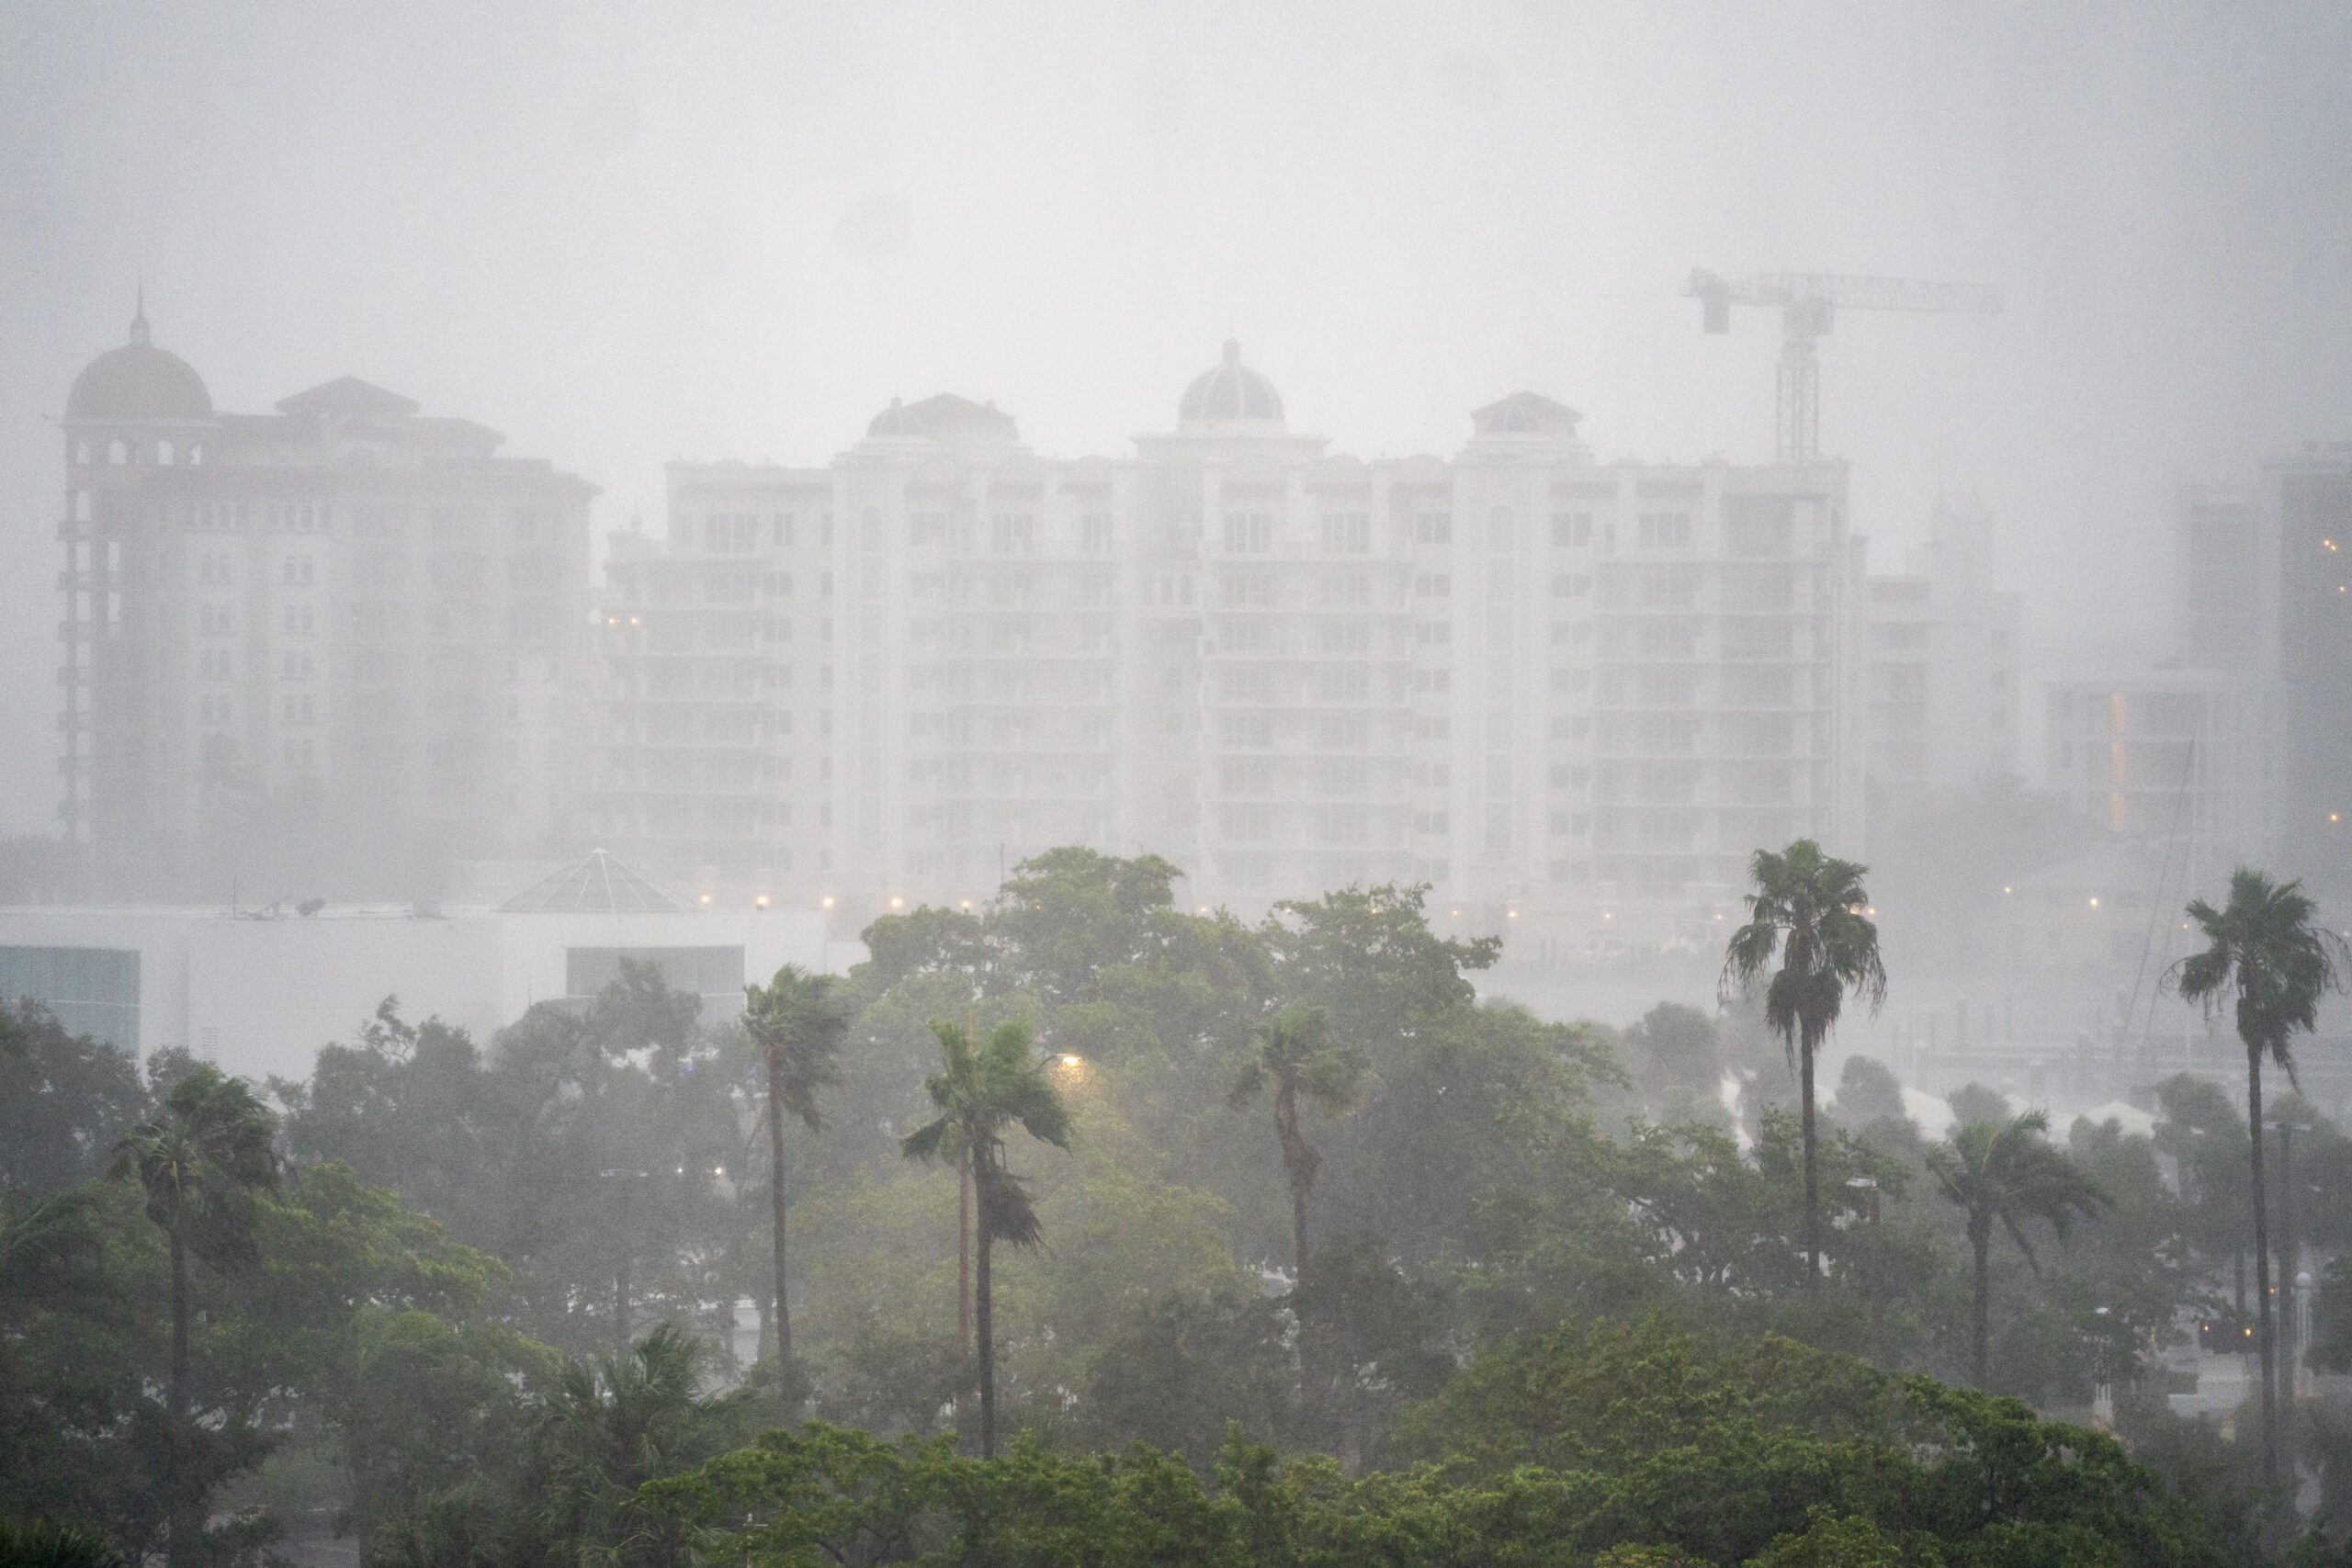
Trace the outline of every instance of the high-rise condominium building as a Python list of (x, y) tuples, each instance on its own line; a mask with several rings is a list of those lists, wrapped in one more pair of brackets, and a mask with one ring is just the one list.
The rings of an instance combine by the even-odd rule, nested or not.
[(236, 882), (250, 899), (403, 887), (426, 896), (449, 861), (536, 848), (553, 835), (578, 763), (580, 680), (592, 604), (587, 581), (589, 484), (541, 462), (499, 457), (500, 434), (462, 419), (424, 416), (413, 400), (347, 377), (288, 398), (267, 415), (220, 413), (190, 365), (154, 344), (141, 310), (127, 344), (98, 356), (74, 383), (64, 412), (62, 812), (67, 836), (87, 846), (97, 891), (226, 890)]
[(2276, 820), (2278, 863), (2290, 873), (2306, 875), (2334, 899), (2352, 898), (2352, 442), (2336, 442), (2272, 464), (2267, 470), (2265, 553), (2257, 558), (2271, 589), (2262, 596), (2274, 617), (2275, 632), (2263, 639), (2278, 702), (2280, 773)]
[(2122, 681), (2064, 683), (2051, 688), (2050, 773), (2054, 786), (2117, 829), (2211, 845), (2213, 863), (2242, 857), (2283, 876), (2301, 876), (2328, 899), (2352, 898), (2352, 443), (2312, 444), (2299, 455), (2270, 460), (2252, 485), (2185, 485), (2176, 500), (2176, 660)]
[(1962, 791), (2018, 773), (2019, 596), (1993, 585), (1993, 522), (1980, 502), (1938, 501), (1927, 540), (1901, 575), (1870, 576), (1865, 715), (1870, 780), (1890, 805), (1928, 792)]
[(1247, 911), (1355, 882), (1428, 881), (1438, 917), (1562, 950), (1699, 932), (1730, 911), (1751, 850), (1806, 834), (1844, 841), (1860, 830), (1860, 739), (1848, 687), (1860, 621), (1860, 545), (1848, 535), (1843, 468), (1595, 463), (1570, 409), (1527, 392), (1478, 410), (1456, 457), (1363, 462), (1288, 428), (1278, 392), (1230, 346), (1182, 395), (1173, 430), (1137, 438), (1133, 457), (1049, 460), (1025, 447), (1007, 413), (950, 395), (888, 408), (829, 468), (674, 465), (667, 539), (616, 538), (602, 622), (600, 739), (590, 818), (611, 849), (715, 899), (837, 900), (849, 909), (984, 899), (1020, 859), (1062, 843), (1166, 855), (1188, 874), (1191, 897)]

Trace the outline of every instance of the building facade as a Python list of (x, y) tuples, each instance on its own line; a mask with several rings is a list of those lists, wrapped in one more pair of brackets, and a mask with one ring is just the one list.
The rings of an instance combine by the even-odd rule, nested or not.
[(66, 837), (86, 848), (95, 892), (113, 896), (243, 884), (248, 897), (397, 890), (426, 897), (453, 861), (538, 848), (558, 837), (583, 739), (582, 684), (591, 612), (587, 483), (541, 462), (498, 456), (503, 436), (469, 421), (423, 415), (413, 401), (347, 377), (284, 400), (270, 415), (220, 413), (189, 365), (153, 344), (142, 310), (126, 344), (99, 356), (75, 380), (64, 412), (62, 811)]
[(2020, 596), (1993, 585), (1993, 520), (1979, 502), (1938, 502), (1928, 538), (1901, 574), (1869, 577), (1865, 677), (1867, 768), (1871, 784), (1887, 799), (1970, 789), (2018, 773)]
[(2225, 671), (2173, 668), (2120, 679), (2058, 681), (2049, 684), (2046, 705), (2048, 785), (2073, 811), (2120, 836), (2175, 844), (2207, 866), (2259, 854), (2273, 836), (2269, 805), (2275, 794), (2271, 709), (2265, 691)]
[(2163, 667), (2118, 680), (2062, 682), (2050, 687), (2048, 756), (2051, 783), (2093, 818), (2123, 833), (2188, 838), (2211, 863), (2237, 856), (2284, 876), (2301, 877), (2330, 902), (2352, 898), (2352, 442), (2312, 445), (2300, 454), (2269, 461), (2253, 484), (2182, 486), (2175, 505), (2175, 657)]
[(597, 739), (586, 814), (599, 842), (716, 901), (836, 902), (853, 911), (985, 899), (1012, 863), (1059, 843), (1164, 855), (1187, 872), (1189, 897), (1246, 912), (1351, 883), (1429, 882), (1437, 917), (1559, 953), (1702, 936), (1734, 904), (1750, 852), (1803, 834), (1850, 843), (1860, 830), (1860, 544), (1848, 533), (1843, 467), (1596, 464), (1569, 409), (1526, 392), (1478, 410), (1456, 456), (1364, 462), (1289, 429), (1278, 392), (1231, 346), (1181, 398), (1173, 430), (1137, 437), (1132, 457), (1048, 459), (1029, 450), (1004, 412), (949, 394), (886, 410), (826, 468), (683, 463), (671, 469), (668, 537), (616, 536), (601, 621)]

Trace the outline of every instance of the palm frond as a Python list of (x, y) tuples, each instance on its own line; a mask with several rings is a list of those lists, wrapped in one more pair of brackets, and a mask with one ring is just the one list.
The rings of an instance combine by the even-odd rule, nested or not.
[(940, 1157), (950, 1131), (950, 1122), (944, 1116), (924, 1124), (901, 1138), (900, 1146), (903, 1157), (929, 1163)]
[(981, 1225), (989, 1236), (1022, 1250), (1034, 1250), (1042, 1245), (1043, 1230), (1024, 1181), (992, 1163), (982, 1166), (977, 1179), (977, 1207)]

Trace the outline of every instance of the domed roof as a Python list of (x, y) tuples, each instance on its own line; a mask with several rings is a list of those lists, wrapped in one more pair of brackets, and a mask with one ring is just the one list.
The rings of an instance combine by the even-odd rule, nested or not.
[(1268, 379), (1242, 365), (1238, 341), (1227, 341), (1221, 363), (1194, 379), (1182, 397), (1179, 412), (1180, 428), (1200, 424), (1250, 422), (1280, 424), (1284, 417), (1281, 397)]
[(180, 422), (210, 420), (214, 412), (209, 393), (199, 376), (184, 359), (153, 345), (142, 305), (131, 324), (129, 344), (100, 355), (80, 373), (68, 396), (65, 416), (68, 421), (139, 421)]
[(1483, 436), (1530, 435), (1573, 436), (1582, 417), (1578, 412), (1532, 391), (1522, 390), (1473, 412), (1474, 433)]
[(982, 437), (1018, 440), (1015, 421), (990, 403), (984, 404), (949, 393), (942, 393), (907, 405), (895, 399), (869, 423), (869, 437), (912, 436), (946, 440), (957, 437)]

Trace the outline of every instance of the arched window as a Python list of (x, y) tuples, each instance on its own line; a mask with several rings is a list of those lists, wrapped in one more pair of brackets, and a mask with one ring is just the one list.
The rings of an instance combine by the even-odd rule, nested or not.
[(107, 463), (112, 464), (122, 464), (128, 460), (129, 450), (125, 442), (119, 437), (109, 442), (107, 449)]
[(200, 465), (203, 461), (203, 445), (199, 442), (192, 442), (189, 446), (187, 462), (191, 465)]
[(163, 465), (172, 465), (175, 460), (175, 449), (172, 442), (164, 440), (157, 443), (155, 461)]

